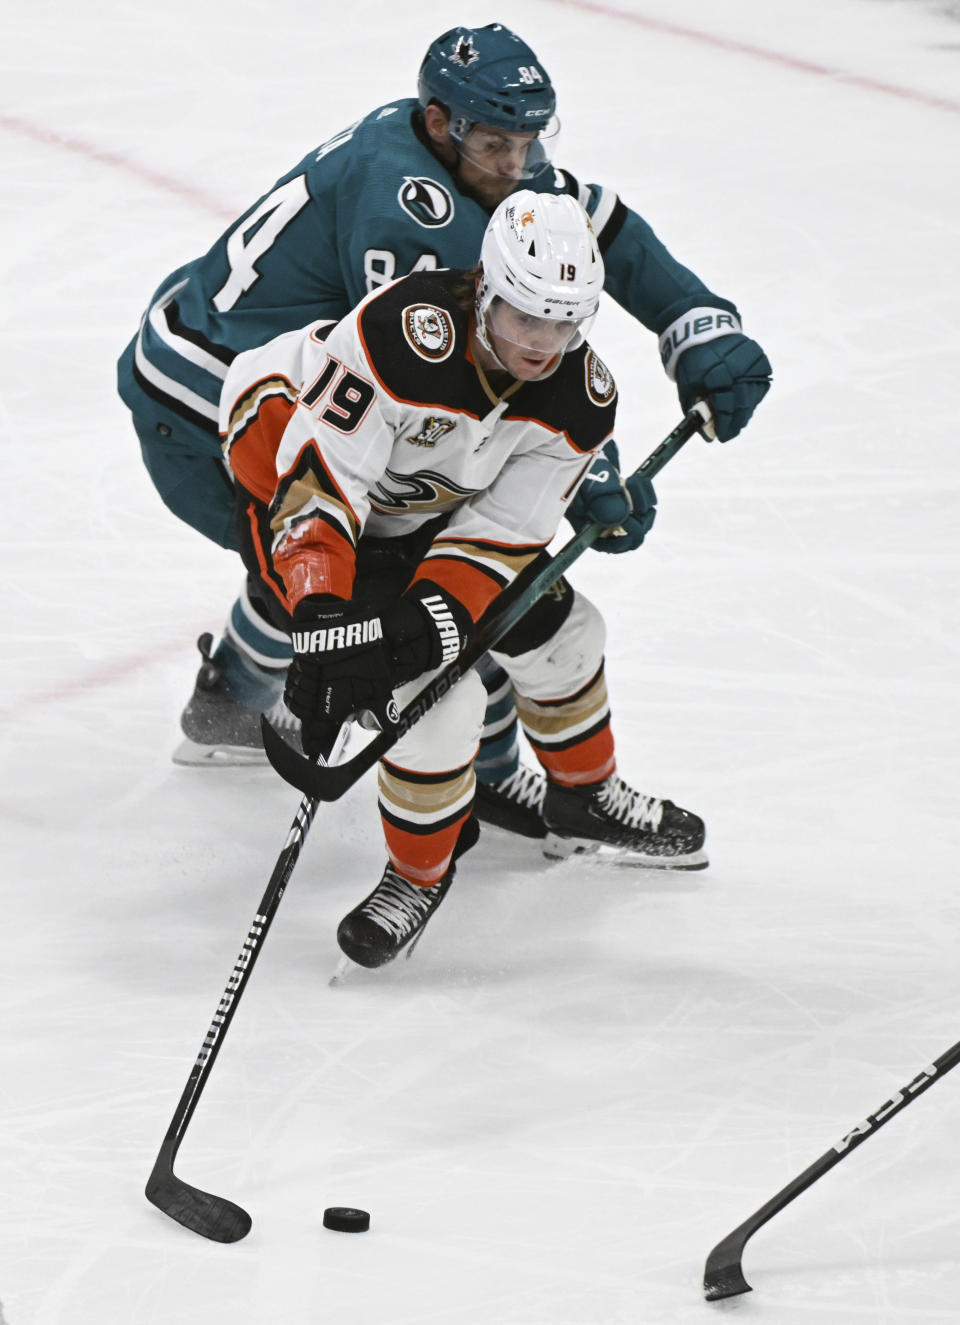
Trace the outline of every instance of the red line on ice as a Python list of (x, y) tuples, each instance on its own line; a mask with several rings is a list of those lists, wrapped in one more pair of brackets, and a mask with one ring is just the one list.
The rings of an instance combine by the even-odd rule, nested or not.
[(0, 707), (0, 720), (9, 721), (29, 714), (31, 706), (50, 704), (71, 699), (115, 682), (167, 659), (179, 656), (185, 660), (185, 676), (188, 681), (193, 674), (189, 669), (192, 664), (191, 649), (198, 632), (193, 633), (138, 654), (121, 657), (75, 679), (25, 694), (13, 702)]
[(557, 4), (562, 4), (621, 20), (651, 30), (675, 36), (734, 53), (745, 55), (819, 77), (823, 77), (865, 90), (899, 98), (948, 112), (960, 113), (960, 101), (881, 81), (726, 37), (621, 10), (597, 0), (552, 0)]
[(119, 153), (95, 145), (73, 135), (39, 125), (20, 117), (0, 113), (0, 128), (48, 146), (56, 147), (83, 158), (136, 177), (163, 191), (173, 194), (225, 220), (234, 220), (238, 212), (205, 191), (173, 177), (152, 169)]

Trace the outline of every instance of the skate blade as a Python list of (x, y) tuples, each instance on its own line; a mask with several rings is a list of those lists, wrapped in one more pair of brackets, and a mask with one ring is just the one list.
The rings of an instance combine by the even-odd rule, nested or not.
[(361, 968), (346, 955), (342, 955), (334, 972), (328, 982), (329, 987), (333, 988), (342, 987), (347, 981), (351, 973)]
[(627, 847), (617, 847), (584, 839), (563, 838), (549, 832), (543, 842), (542, 853), (547, 860), (555, 862), (564, 861), (575, 856), (591, 863), (605, 864), (662, 871), (693, 871), (708, 868), (709, 861), (704, 850), (673, 856), (647, 855)]
[[(344, 953), (328, 983), (330, 987), (339, 987), (346, 983), (352, 972), (361, 971), (378, 971), (395, 964), (400, 954), (398, 954), (377, 966), (366, 966), (353, 960)], [(411, 958), (423, 934), (426, 924), (402, 951), (403, 957), (408, 960)]]
[(218, 767), (267, 766), (268, 762), (262, 748), (227, 745), (203, 745), (185, 737), (174, 751), (171, 757), (174, 763), (181, 766), (198, 767)]

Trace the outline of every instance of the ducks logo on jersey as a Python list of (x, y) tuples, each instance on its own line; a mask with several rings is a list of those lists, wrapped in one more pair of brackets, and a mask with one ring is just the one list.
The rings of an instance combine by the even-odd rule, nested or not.
[(414, 304), (404, 308), (401, 316), (404, 335), (411, 348), (421, 357), (433, 362), (440, 362), (446, 359), (452, 351), (455, 340), (455, 332), (452, 320), (448, 312), (438, 306), (423, 304)]
[(616, 384), (610, 371), (592, 349), (588, 349), (584, 362), (587, 392), (592, 402), (599, 406), (605, 406), (611, 403), (616, 395)]

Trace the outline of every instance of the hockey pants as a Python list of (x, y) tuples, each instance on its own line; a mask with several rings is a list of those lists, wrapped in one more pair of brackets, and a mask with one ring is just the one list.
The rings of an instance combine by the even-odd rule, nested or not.
[[(473, 761), (482, 726), (486, 693), (477, 674), (472, 671), (396, 744), (381, 765), (379, 779), (380, 808), (388, 854), (396, 869), (409, 880), (427, 886), (440, 880), (449, 867), (454, 846), (471, 807), (474, 793)], [(588, 600), (567, 590), (573, 600), (557, 633), (536, 647), (515, 655), (497, 651), (492, 656), (509, 676), (527, 737), (550, 777), (566, 786), (597, 782), (614, 772), (615, 762), (608, 701), (603, 670), (604, 624), (598, 611)], [(400, 704), (407, 703), (428, 679), (422, 677), (397, 691)]]

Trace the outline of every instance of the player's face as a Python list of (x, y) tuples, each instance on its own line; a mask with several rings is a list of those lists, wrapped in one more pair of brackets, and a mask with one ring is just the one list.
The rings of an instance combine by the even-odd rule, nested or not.
[(432, 103), (423, 110), (424, 123), (434, 151), (456, 176), (462, 189), (491, 213), (523, 180), (534, 178), (546, 169), (559, 131), (559, 123), (554, 116), (538, 133), (513, 133), (482, 124), (471, 124), (461, 138), (453, 139), (449, 113)]
[(508, 196), (525, 176), (528, 155), (537, 135), (506, 133), (481, 125), (474, 125), (460, 143), (459, 178), (462, 186), (488, 208), (494, 208)]
[(580, 326), (580, 321), (563, 321), (532, 316), (496, 296), (487, 312), (486, 327), (494, 352), (504, 367), (518, 380), (531, 380), (545, 371), (553, 359), (564, 352)]

